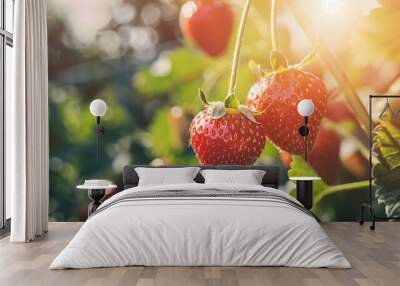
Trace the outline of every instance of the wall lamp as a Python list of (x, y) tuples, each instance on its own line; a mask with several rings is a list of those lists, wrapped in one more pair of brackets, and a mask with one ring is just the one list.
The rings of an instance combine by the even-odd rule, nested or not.
[(98, 162), (100, 158), (100, 137), (104, 135), (105, 131), (104, 127), (102, 126), (101, 125), (101, 117), (105, 115), (107, 111), (107, 106), (105, 102), (103, 100), (99, 99), (94, 99), (90, 104), (90, 111), (92, 115), (96, 117), (96, 158)]

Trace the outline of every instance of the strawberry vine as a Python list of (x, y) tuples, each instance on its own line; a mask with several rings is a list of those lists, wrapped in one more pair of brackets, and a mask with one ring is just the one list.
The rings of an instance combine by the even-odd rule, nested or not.
[(240, 102), (236, 96), (236, 86), (237, 74), (239, 62), (241, 46), (246, 23), (247, 18), (251, 3), (251, 0), (246, 0), (242, 13), (236, 39), (231, 70), (228, 92), (223, 102), (208, 102), (202, 90), (199, 90), (199, 95), (203, 103), (206, 105), (209, 116), (214, 119), (218, 119), (223, 117), (226, 113), (226, 109), (232, 109), (238, 111), (249, 120), (254, 123), (259, 124), (256, 120), (254, 116), (256, 113), (246, 106), (240, 104)]
[(251, 4), (251, 0), (246, 0), (241, 17), (239, 27), (238, 33), (235, 44), (231, 73), (229, 85), (228, 93), (225, 99), (225, 106), (228, 107), (238, 108), (240, 104), (235, 95), (236, 83), (238, 67), (240, 54), (241, 44), (245, 27), (247, 17), (249, 9)]
[(272, 0), (271, 3), (271, 20), (270, 18), (271, 24), (270, 22), (271, 33), (272, 47), (273, 51), (277, 51), (278, 50), (277, 33), (277, 21), (278, 5), (277, 0)]

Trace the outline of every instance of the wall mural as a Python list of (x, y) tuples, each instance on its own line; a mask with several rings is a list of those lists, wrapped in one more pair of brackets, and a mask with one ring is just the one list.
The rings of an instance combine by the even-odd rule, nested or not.
[[(269, 0), (253, 0), (245, 23), (240, 24), (240, 16), (247, 1), (223, 0), (174, 1), (170, 0), (48, 0), (49, 59), (50, 157), (50, 218), (56, 221), (85, 220), (88, 201), (87, 194), (74, 188), (85, 179), (105, 178), (121, 184), (121, 170), (125, 164), (271, 164), (281, 166), (281, 190), (292, 192), (294, 187), (288, 176), (315, 175), (323, 179), (315, 184), (314, 211), (323, 221), (353, 221), (358, 219), (360, 203), (368, 201), (368, 155), (369, 151), (368, 122), (368, 94), (398, 94), (400, 89), (400, 50), (397, 25), (400, 9), (398, 0), (303, 0), (278, 0), (275, 7)], [(392, 114), (378, 117), (386, 101), (378, 99), (374, 101), (375, 147), (375, 181), (378, 187), (376, 205), (379, 216), (400, 214), (400, 192), (395, 188), (400, 178), (397, 174), (400, 160), (399, 118), (394, 116), (400, 108), (400, 100), (391, 99)], [(96, 162), (96, 120), (89, 112), (89, 103), (96, 98), (104, 100), (109, 108), (102, 120), (105, 130), (102, 158)], [(308, 161), (304, 161), (304, 138), (297, 133), (304, 120), (297, 110), (297, 104), (303, 99), (312, 99), (315, 110), (308, 120)], [(239, 31), (243, 32), (242, 44), (234, 45)]]

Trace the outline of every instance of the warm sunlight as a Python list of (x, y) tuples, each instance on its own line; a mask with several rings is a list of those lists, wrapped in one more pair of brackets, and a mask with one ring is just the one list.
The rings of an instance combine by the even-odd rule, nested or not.
[(321, 4), (321, 10), (325, 13), (332, 15), (337, 14), (341, 9), (344, 5), (344, 1), (342, 0), (321, 0), (320, 6)]

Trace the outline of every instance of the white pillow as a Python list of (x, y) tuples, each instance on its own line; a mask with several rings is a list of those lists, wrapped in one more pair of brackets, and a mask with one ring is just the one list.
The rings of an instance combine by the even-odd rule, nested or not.
[(200, 171), (200, 172), (204, 178), (206, 184), (211, 183), (227, 183), (242, 184), (257, 185), (261, 185), (264, 176), (266, 172), (261, 170), (225, 170), (207, 169)]
[(194, 179), (201, 168), (197, 167), (181, 167), (175, 168), (156, 168), (136, 167), (135, 170), (139, 177), (138, 186), (154, 185), (177, 184), (191, 183), (195, 183)]

